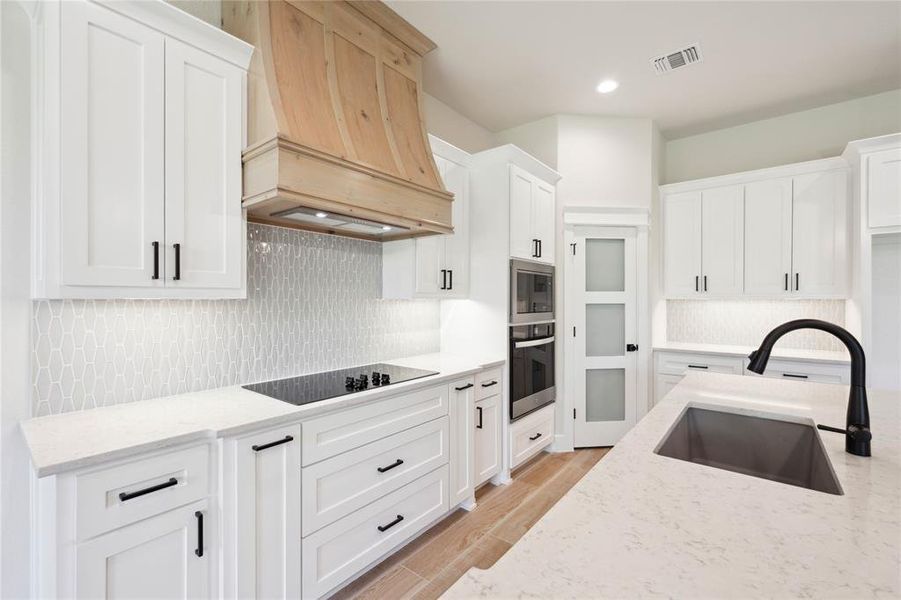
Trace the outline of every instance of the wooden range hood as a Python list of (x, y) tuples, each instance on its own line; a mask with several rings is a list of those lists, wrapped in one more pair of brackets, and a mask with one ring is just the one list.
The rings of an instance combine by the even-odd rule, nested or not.
[(452, 232), (451, 212), (453, 195), (445, 190), (433, 160), (424, 125), (421, 106), (421, 57), (436, 45), (379, 1), (226, 0), (223, 4), (223, 29), (255, 46), (248, 82), (248, 147), (244, 153), (243, 203), (252, 221), (379, 240)]

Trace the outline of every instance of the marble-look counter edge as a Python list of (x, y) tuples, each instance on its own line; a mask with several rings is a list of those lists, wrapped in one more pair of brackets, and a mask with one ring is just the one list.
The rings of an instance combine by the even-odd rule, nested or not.
[(504, 359), (469, 360), (447, 355), (432, 354), (386, 360), (392, 363), (438, 371), (436, 375), (301, 406), (294, 406), (236, 386), (229, 386), (130, 403), (34, 418), (21, 422), (20, 427), (31, 455), (33, 468), (38, 478), (86, 468), (192, 442), (232, 436), (303, 420), (413, 391), (503, 365)]
[[(736, 345), (728, 345), (682, 342), (665, 342), (653, 345), (654, 352), (667, 352), (712, 354), (724, 356), (732, 356), (746, 358), (756, 347)], [(777, 346), (773, 350), (770, 356), (774, 359), (782, 359), (803, 362), (841, 364), (850, 364), (850, 357), (846, 351), (809, 350), (803, 349), (781, 348)]]

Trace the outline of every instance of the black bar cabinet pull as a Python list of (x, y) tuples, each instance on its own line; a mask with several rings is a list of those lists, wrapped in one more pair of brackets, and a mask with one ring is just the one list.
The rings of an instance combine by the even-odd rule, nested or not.
[(120, 492), (119, 497), (120, 501), (125, 501), (158, 491), (175, 486), (179, 483), (175, 477), (171, 477), (168, 481), (133, 492)]
[(203, 557), (204, 550), (203, 519), (203, 514), (201, 511), (197, 511), (194, 513), (197, 520), (198, 535), (197, 546), (195, 550), (195, 554), (199, 557)]
[(481, 384), (482, 387), (485, 388), (497, 385), (497, 380), (492, 380), (492, 381), (484, 383)]
[(153, 262), (153, 271), (152, 280), (159, 280), (159, 242), (155, 240), (152, 244), (154, 253)]
[(695, 289), (697, 293), (699, 290), (699, 276), (695, 276)]
[(401, 522), (405, 518), (401, 515), (399, 513), (394, 520), (387, 524), (383, 526), (382, 525), (378, 526), (378, 530), (381, 532), (387, 531), (389, 529)]
[(784, 290), (787, 291), (789, 290), (789, 274), (785, 272), (784, 281)]
[(293, 441), (294, 437), (289, 435), (284, 437), (285, 438), (271, 442), (261, 445), (253, 445), (251, 450), (258, 452), (276, 446), (287, 443)]
[(541, 257), (542, 255), (542, 240), (538, 239), (540, 240), (537, 240), (538, 248), (538, 257)]
[(705, 293), (708, 289), (707, 284), (707, 277), (705, 274), (703, 277), (703, 285)]
[(483, 408), (481, 407), (476, 407), (476, 408), (478, 412), (478, 423), (476, 427), (478, 429), (482, 429), (483, 427)]
[(530, 441), (534, 441), (541, 437), (542, 435), (542, 433), (540, 431), (538, 434), (537, 432), (534, 436), (530, 436), (529, 439)]
[(799, 291), (799, 274), (797, 271), (795, 274), (795, 291)]
[(782, 376), (785, 377), (801, 379), (808, 379), (808, 376), (806, 375), (799, 374), (783, 373)]
[(391, 470), (405, 463), (402, 459), (398, 459), (393, 463), (384, 467), (377, 467), (378, 472), (383, 473)]
[(441, 269), (442, 285), (440, 289), (442, 290), (446, 290), (447, 288), (447, 270), (443, 269)]
[(449, 280), (448, 289), (451, 290), (453, 289), (453, 270), (448, 270)]
[(459, 387), (455, 387), (455, 390), (460, 391), (462, 391), (473, 387), (473, 383), (469, 383), (467, 384)]
[(181, 265), (180, 264), (181, 261), (180, 256), (181, 256), (180, 249), (180, 243), (173, 244), (175, 255), (175, 271), (173, 279), (177, 281), (181, 279), (180, 274)]
[(704, 369), (704, 370), (708, 369), (708, 365), (698, 365), (690, 364), (689, 363), (688, 368), (697, 369)]

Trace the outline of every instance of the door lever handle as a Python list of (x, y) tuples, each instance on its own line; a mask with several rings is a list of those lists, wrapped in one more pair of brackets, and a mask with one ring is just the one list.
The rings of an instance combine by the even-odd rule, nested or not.
[(637, 351), (640, 347), (636, 344), (632, 344), (630, 343), (626, 345), (626, 351), (629, 352), (633, 352)]

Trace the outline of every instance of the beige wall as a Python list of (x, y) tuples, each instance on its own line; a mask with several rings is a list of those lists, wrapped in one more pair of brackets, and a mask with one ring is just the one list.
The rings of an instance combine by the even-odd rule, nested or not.
[(665, 184), (840, 155), (849, 141), (877, 136), (901, 131), (901, 89), (879, 94), (688, 137), (667, 141), (665, 149)]
[(497, 145), (494, 134), (490, 131), (472, 121), (431, 95), (423, 93), (423, 108), (425, 121), (428, 132), (455, 146), (468, 152), (473, 153), (493, 147)]
[(512, 128), (496, 132), (496, 138), (499, 144), (514, 144), (556, 170), (558, 158), (558, 115), (554, 115)]
[(222, 24), (221, 14), (222, 5), (220, 0), (166, 0), (171, 4), (184, 11), (208, 23), (221, 28)]

